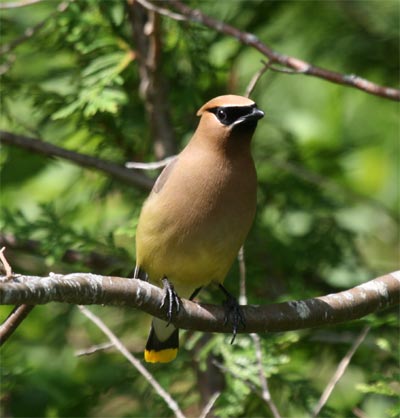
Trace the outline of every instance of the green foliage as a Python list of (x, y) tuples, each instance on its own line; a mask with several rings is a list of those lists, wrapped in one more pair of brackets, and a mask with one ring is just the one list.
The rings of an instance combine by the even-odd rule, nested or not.
[[(257, 219), (246, 244), (248, 303), (264, 303), (309, 297), (345, 289), (398, 268), (399, 208), (398, 167), (399, 107), (393, 102), (317, 78), (268, 72), (259, 81), (252, 96), (267, 115), (258, 126), (252, 147), (259, 179)], [(154, 161), (154, 149), (144, 101), (139, 91), (141, 79), (135, 42), (127, 2), (87, 0), (70, 2), (65, 11), (55, 13), (57, 2), (47, 1), (15, 9), (0, 9), (0, 33), (2, 45), (11, 45), (0, 54), (1, 129), (38, 138), (64, 148), (120, 164), (133, 160)], [(134, 267), (134, 231), (145, 194), (97, 172), (11, 146), (3, 146), (1, 157), (1, 230), (19, 241), (15, 249), (6, 253), (15, 271), (35, 274), (81, 271), (128, 276)], [(49, 417), (85, 416), (171, 416), (171, 411), (140, 375), (114, 350), (76, 358), (74, 351), (104, 342), (105, 337), (72, 307), (52, 304), (36, 308), (1, 351), (1, 415)], [(366, 323), (372, 328), (320, 415), (326, 417), (351, 417), (358, 408), (368, 417), (398, 416), (399, 376), (398, 312), (392, 311), (369, 316), (363, 320), (330, 328), (261, 336), (262, 363), (272, 397), (283, 417), (308, 417), (339, 363)], [(342, 73), (353, 73), (389, 87), (399, 85), (399, 11), (397, 2), (303, 2), (226, 0), (217, 2), (191, 1), (186, 3), (252, 34), (278, 51)], [(197, 124), (196, 111), (208, 98), (228, 92), (243, 94), (253, 75), (262, 67), (260, 53), (202, 25), (174, 21), (161, 17), (161, 46), (159, 70), (163, 78), (178, 149), (185, 144)], [(219, 416), (273, 416), (259, 395), (261, 388), (254, 343), (250, 336), (240, 335), (232, 347), (228, 336), (214, 335), (201, 345), (202, 334), (183, 333), (182, 350), (173, 365), (147, 365), (155, 377), (171, 394), (189, 417), (200, 414), (205, 382), (198, 377), (209, 368), (212, 357), (222, 366), (226, 385), (213, 410)], [(141, 357), (150, 318), (138, 311), (97, 307), (93, 308), (134, 354)], [(238, 270), (235, 265), (225, 283), (237, 294)], [(12, 42), (42, 21), (42, 28), (14, 47)], [(11, 307), (1, 307), (2, 318), (7, 316)], [(214, 300), (210, 291), (200, 298)], [(72, 250), (81, 256), (67, 257)]]

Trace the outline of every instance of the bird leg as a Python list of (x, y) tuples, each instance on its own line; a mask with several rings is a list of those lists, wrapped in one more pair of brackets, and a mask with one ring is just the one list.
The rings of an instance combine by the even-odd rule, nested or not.
[(232, 345), (236, 337), (239, 325), (242, 325), (245, 329), (245, 318), (242, 310), (236, 298), (231, 294), (227, 290), (222, 284), (219, 284), (219, 288), (222, 290), (226, 297), (226, 299), (223, 304), (225, 311), (225, 315), (224, 324), (225, 326), (229, 320), (232, 324), (233, 328), (232, 329), (232, 338), (231, 343)]
[(192, 294), (189, 298), (190, 301), (192, 301), (198, 294), (202, 289), (202, 287), (199, 287), (195, 289)]
[(167, 316), (168, 320), (167, 327), (172, 321), (174, 306), (177, 314), (180, 309), (180, 299), (173, 286), (165, 275), (162, 280), (163, 286), (163, 291), (164, 293), (161, 305), (161, 308), (165, 306), (167, 310)]
[(133, 278), (141, 280), (148, 282), (148, 276), (146, 272), (141, 268), (139, 267), (141, 266), (136, 265), (135, 268)]

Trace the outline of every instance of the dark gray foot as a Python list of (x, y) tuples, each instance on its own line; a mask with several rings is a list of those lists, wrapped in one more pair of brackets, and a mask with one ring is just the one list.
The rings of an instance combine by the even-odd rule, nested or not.
[(242, 325), (243, 328), (245, 328), (245, 318), (242, 309), (239, 304), (236, 298), (226, 290), (222, 284), (219, 284), (219, 288), (222, 290), (226, 297), (226, 299), (223, 304), (225, 310), (225, 314), (224, 325), (228, 324), (228, 321), (232, 323), (232, 338), (231, 343), (232, 345), (236, 337), (239, 326)]
[(168, 321), (167, 326), (172, 322), (174, 308), (176, 313), (178, 313), (180, 308), (180, 299), (174, 289), (173, 285), (169, 281), (167, 277), (165, 277), (162, 279), (164, 295), (161, 304), (161, 308), (165, 306), (167, 311), (167, 315)]

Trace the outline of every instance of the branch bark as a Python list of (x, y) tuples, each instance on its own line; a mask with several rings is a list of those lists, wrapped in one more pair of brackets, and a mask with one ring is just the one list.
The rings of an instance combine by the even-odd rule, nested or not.
[(177, 0), (164, 0), (163, 4), (167, 4), (180, 13), (180, 15), (175, 13), (167, 13), (167, 10), (145, 0), (135, 0), (145, 7), (158, 13), (180, 21), (184, 20), (203, 25), (216, 31), (235, 38), (243, 44), (251, 46), (268, 58), (271, 64), (278, 64), (285, 68), (290, 68), (296, 73), (317, 77), (334, 83), (343, 85), (358, 89), (370, 94), (382, 97), (391, 100), (400, 101), (400, 90), (393, 88), (379, 85), (370, 81), (353, 74), (344, 74), (315, 66), (310, 63), (294, 57), (285, 55), (278, 52), (259, 40), (254, 34), (241, 31), (235, 27), (211, 17), (203, 13), (197, 9), (193, 9)]
[(70, 161), (80, 166), (85, 167), (92, 168), (112, 176), (116, 179), (134, 186), (146, 191), (150, 190), (154, 181), (142, 173), (131, 170), (112, 162), (100, 159), (92, 156), (71, 151), (44, 141), (38, 139), (15, 134), (5, 131), (0, 131), (0, 142), (11, 145), (17, 146), (34, 152), (40, 154), (53, 157), (60, 157)]
[[(302, 300), (259, 306), (252, 305), (242, 306), (246, 321), (246, 328), (238, 331), (243, 333), (262, 332), (277, 332), (322, 326), (359, 319), (371, 313), (400, 304), (400, 271), (382, 276), (343, 292)], [(78, 273), (63, 275), (53, 273), (46, 277), (17, 275), (11, 280), (3, 280), (0, 284), (0, 305), (19, 304), (45, 304), (51, 302), (60, 302), (83, 305), (96, 304), (135, 307), (152, 315), (167, 320), (166, 313), (160, 307), (163, 295), (161, 289), (146, 282), (134, 279), (96, 275), (88, 273)], [(199, 304), (186, 300), (182, 300), (182, 307), (172, 322), (178, 328), (210, 332), (231, 333), (230, 323), (224, 324), (224, 309), (220, 306), (205, 304)]]

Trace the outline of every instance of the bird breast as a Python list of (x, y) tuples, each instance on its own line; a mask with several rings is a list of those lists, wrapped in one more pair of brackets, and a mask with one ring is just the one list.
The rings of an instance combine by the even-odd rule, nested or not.
[(192, 283), (197, 287), (207, 284), (211, 281), (223, 281), (248, 233), (254, 217), (256, 204), (256, 173), (250, 154), (231, 160), (203, 154), (199, 151), (188, 158), (184, 155), (176, 160), (162, 188), (157, 192), (152, 192), (142, 209), (137, 231), (137, 262), (149, 275), (151, 281), (158, 281), (165, 275), (175, 285)]

